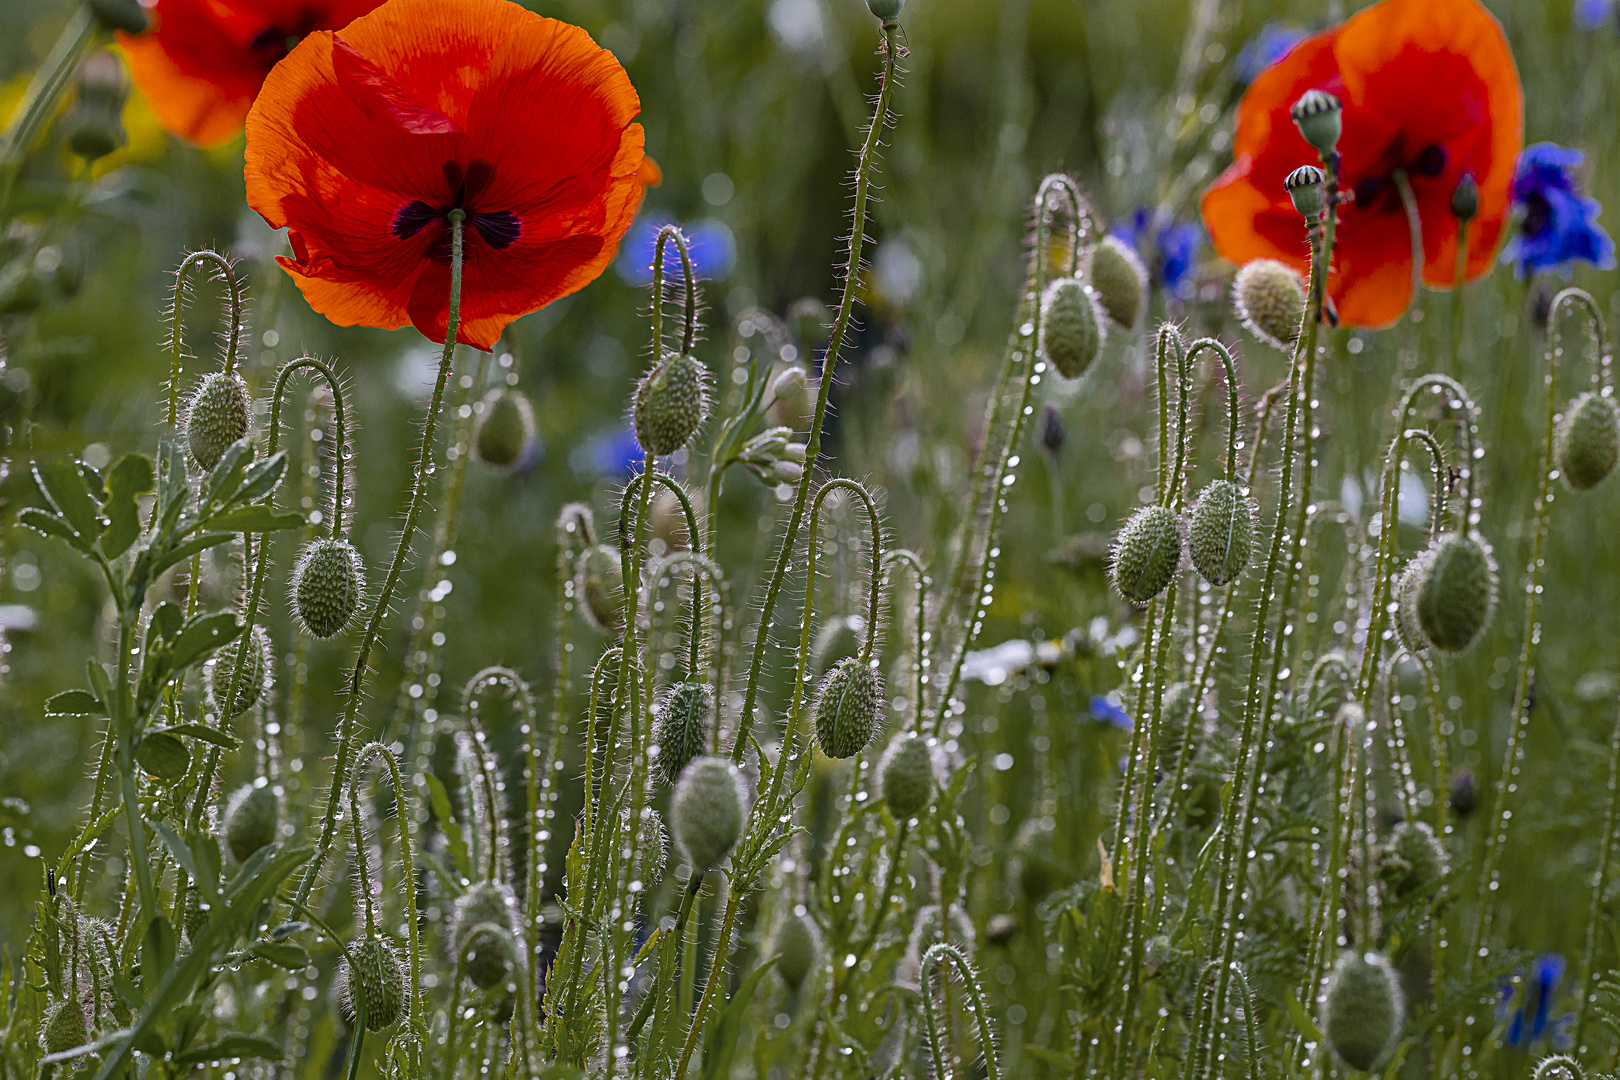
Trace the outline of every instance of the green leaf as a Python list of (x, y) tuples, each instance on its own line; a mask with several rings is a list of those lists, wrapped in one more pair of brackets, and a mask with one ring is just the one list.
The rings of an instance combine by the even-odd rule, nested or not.
[(92, 497), (90, 483), (78, 467), (66, 463), (36, 464), (34, 468), (36, 478), (63, 519), (86, 542), (93, 542), (101, 533), (105, 525), (97, 501)]
[[(233, 883), (227, 895), (236, 894), (229, 901), (229, 909), (237, 927), (247, 931), (254, 923), (260, 905), (273, 894), (294, 870), (312, 856), (312, 849), (306, 846), (287, 850), (278, 850), (257, 869), (250, 878), (238, 885), (238, 881), (247, 873), (247, 866)], [(260, 853), (279, 846), (271, 844)]]
[(154, 831), (175, 858), (180, 867), (196, 882), (199, 878), (196, 864), (189, 846), (170, 826), (162, 822), (152, 822)]
[(259, 1058), (272, 1061), (281, 1061), (284, 1052), (280, 1044), (260, 1036), (237, 1033), (229, 1033), (214, 1043), (183, 1052), (172, 1059), (176, 1065), (190, 1065), (239, 1058)]
[(307, 522), (304, 516), (295, 512), (277, 513), (265, 503), (239, 507), (210, 517), (206, 522), (207, 529), (243, 533), (258, 533), (299, 528)]
[(241, 745), (241, 740), (228, 732), (197, 723), (186, 723), (149, 729), (147, 737), (158, 734), (167, 734), (195, 738), (227, 750), (233, 750)]
[(18, 516), (18, 523), (37, 532), (46, 537), (63, 539), (78, 549), (88, 553), (88, 547), (66, 521), (54, 514), (38, 508), (30, 507), (23, 509)]
[(210, 548), (234, 539), (236, 534), (223, 532), (208, 532), (200, 535), (179, 546), (165, 549), (160, 557), (156, 557), (149, 572), (153, 576), (159, 575), (174, 565)]
[(184, 626), (184, 610), (180, 605), (165, 601), (154, 609), (148, 621), (147, 630), (147, 650), (151, 649), (156, 641), (166, 641), (174, 638)]
[(113, 697), (111, 682), (105, 668), (93, 658), (87, 661), (87, 677), (93, 693), (102, 701), (111, 701)]
[(136, 759), (143, 769), (155, 778), (168, 782), (177, 782), (184, 779), (190, 763), (190, 753), (180, 739), (172, 735), (158, 734), (143, 737), (136, 749)]
[(176, 936), (172, 925), (166, 917), (159, 914), (148, 924), (141, 943), (142, 989), (149, 995), (162, 975), (173, 967), (176, 953)]
[(198, 499), (199, 510), (204, 513), (227, 502), (240, 486), (244, 472), (252, 459), (252, 446), (245, 437), (228, 447), (205, 481)]
[(312, 962), (308, 952), (301, 946), (295, 943), (283, 942), (259, 942), (246, 951), (252, 956), (289, 971), (302, 971)]
[(108, 710), (91, 691), (75, 689), (56, 694), (45, 702), (45, 712), (47, 716), (104, 716)]
[(280, 482), (286, 473), (288, 462), (286, 451), (278, 451), (274, 456), (256, 463), (245, 473), (242, 485), (236, 493), (233, 501), (239, 504), (252, 503), (269, 494)]
[(234, 612), (223, 612), (193, 618), (173, 640), (170, 650), (171, 671), (179, 672), (238, 637), (242, 631), (242, 626)]
[(189, 482), (184, 455), (175, 441), (165, 441), (160, 447), (158, 467), (157, 504), (154, 514), (157, 532), (161, 535), (166, 535), (174, 529), (179, 517), (189, 500)]
[(430, 805), (449, 846), (457, 871), (464, 876), (471, 874), (469, 858), (463, 832), (459, 825), (455, 822), (446, 790), (441, 782), (429, 772), (420, 773), (429, 788)]
[(745, 1014), (754, 1005), (759, 982), (780, 957), (774, 956), (753, 971), (742, 983), (710, 1030), (705, 1041), (701, 1076), (702, 1080), (716, 1080), (729, 1076)]
[(154, 475), (151, 460), (140, 454), (129, 454), (114, 465), (107, 478), (108, 497), (104, 506), (109, 523), (100, 540), (102, 554), (109, 559), (114, 559), (128, 550), (140, 533), (141, 526), (136, 496), (153, 491)]

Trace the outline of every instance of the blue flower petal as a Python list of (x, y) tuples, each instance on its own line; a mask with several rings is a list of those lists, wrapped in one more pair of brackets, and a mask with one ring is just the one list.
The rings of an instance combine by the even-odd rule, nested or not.
[(1125, 731), (1132, 731), (1134, 726), (1132, 719), (1122, 707), (1109, 697), (1102, 695), (1095, 695), (1091, 698), (1090, 707), (1092, 717), (1096, 720), (1111, 724)]
[(1615, 267), (1615, 244), (1597, 220), (1602, 204), (1580, 193), (1574, 171), (1584, 162), (1583, 152), (1551, 143), (1538, 143), (1526, 148), (1519, 157), (1511, 190), (1514, 203), (1523, 213), (1520, 228), (1503, 252), (1502, 260), (1514, 264), (1516, 275), (1521, 279), (1547, 269), (1567, 275), (1574, 261), (1584, 261), (1602, 270)]
[(1296, 45), (1308, 35), (1304, 30), (1274, 21), (1268, 21), (1255, 36), (1248, 40), (1234, 59), (1233, 66), (1234, 77), (1241, 84), (1249, 84), (1266, 68), (1279, 61)]

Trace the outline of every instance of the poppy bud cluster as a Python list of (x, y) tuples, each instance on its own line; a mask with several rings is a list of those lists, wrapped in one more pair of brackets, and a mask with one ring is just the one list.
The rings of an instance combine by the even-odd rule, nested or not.
[(738, 460), (763, 482), (772, 485), (796, 483), (802, 477), (806, 462), (807, 447), (804, 442), (796, 440), (791, 428), (779, 426), (768, 429), (748, 440), (739, 453)]

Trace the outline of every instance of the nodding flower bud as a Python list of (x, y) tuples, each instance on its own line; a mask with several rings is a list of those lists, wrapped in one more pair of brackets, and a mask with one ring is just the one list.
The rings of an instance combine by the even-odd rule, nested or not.
[(50, 1006), (44, 1014), (39, 1031), (39, 1045), (48, 1054), (60, 1053), (82, 1046), (90, 1040), (83, 1007), (77, 1000), (70, 998)]
[(767, 484), (796, 483), (802, 476), (807, 460), (807, 448), (804, 442), (793, 441), (794, 433), (791, 428), (780, 426), (768, 429), (748, 440), (738, 454), (738, 459), (755, 475)]
[(651, 887), (662, 879), (667, 863), (667, 834), (660, 815), (650, 807), (644, 809), (639, 844), (639, 852), (636, 867), (636, 875), (645, 887)]
[(1555, 435), (1555, 460), (1564, 479), (1571, 488), (1580, 491), (1592, 489), (1612, 472), (1620, 456), (1620, 411), (1613, 398), (1587, 391), (1577, 397), (1566, 410)]
[(1304, 282), (1294, 269), (1277, 260), (1257, 259), (1244, 264), (1233, 280), (1232, 295), (1236, 313), (1248, 329), (1263, 342), (1284, 352), (1291, 352), (1297, 341), (1306, 300)]
[(275, 841), (279, 824), (279, 800), (273, 788), (266, 782), (259, 781), (239, 788), (228, 801), (221, 829), (226, 848), (238, 864), (244, 863), (259, 850)]
[(1305, 165), (1294, 170), (1284, 179), (1284, 187), (1290, 196), (1297, 211), (1309, 221), (1315, 222), (1324, 211), (1326, 200), (1324, 188), (1326, 176), (1319, 167)]
[(712, 688), (707, 682), (692, 681), (680, 683), (670, 688), (655, 707), (653, 737), (659, 748), (657, 766), (666, 783), (674, 783), (689, 762), (703, 752), (707, 741), (713, 698)]
[(670, 803), (673, 837), (694, 870), (707, 871), (717, 866), (729, 853), (740, 837), (744, 821), (746, 800), (741, 773), (728, 758), (707, 756), (694, 759), (681, 774)]
[(577, 590), (583, 600), (582, 609), (588, 620), (599, 631), (606, 633), (618, 630), (622, 626), (624, 597), (624, 587), (620, 552), (616, 547), (606, 544), (598, 544), (588, 548), (580, 559), (577, 586)]
[[(509, 887), (500, 882), (482, 881), (471, 887), (455, 901), (450, 922), (450, 940), (453, 962), (466, 953), (467, 975), (480, 989), (489, 989), (502, 984), (521, 961), (521, 956), (512, 953), (510, 936), (518, 925), (518, 911), (514, 895)], [(506, 935), (491, 932), (490, 925), (505, 931)]]
[(1090, 285), (1101, 308), (1114, 323), (1127, 330), (1135, 326), (1144, 308), (1149, 278), (1148, 272), (1134, 247), (1111, 234), (1091, 251), (1089, 266)]
[(1428, 889), (1440, 881), (1447, 872), (1448, 862), (1445, 850), (1429, 825), (1422, 821), (1398, 823), (1381, 849), (1377, 861), (1377, 873), (1395, 898), (1400, 899)]
[(1125, 598), (1137, 604), (1146, 604), (1170, 585), (1181, 565), (1182, 545), (1182, 522), (1169, 507), (1151, 505), (1140, 508), (1125, 524), (1118, 535), (1112, 557), (1112, 576), (1114, 585)]
[(845, 659), (858, 656), (864, 644), (867, 629), (865, 617), (858, 615), (832, 617), (824, 623), (819, 630), (811, 651), (811, 666), (814, 676), (818, 678), (833, 666)]
[(904, 5), (904, 0), (867, 0), (867, 5), (871, 13), (880, 20), (886, 23), (897, 19)]
[(535, 424), (532, 407), (524, 395), (509, 387), (493, 390), (485, 399), (473, 435), (474, 450), (479, 459), (493, 467), (506, 468), (517, 462), (534, 437)]
[(654, 457), (672, 454), (686, 445), (707, 417), (709, 405), (706, 368), (691, 354), (667, 352), (646, 374), (637, 385), (633, 398), (632, 413), (637, 439), (644, 449)]
[(782, 919), (775, 932), (772, 947), (778, 958), (775, 970), (790, 990), (798, 990), (812, 969), (819, 951), (819, 933), (807, 917), (790, 912)]
[(348, 952), (353, 958), (352, 965), (347, 955), (342, 962), (339, 978), (345, 1015), (352, 1022), (359, 1014), (359, 1004), (364, 1006), (364, 1027), (371, 1032), (381, 1031), (395, 1024), (405, 1011), (407, 977), (398, 954), (390, 942), (368, 937), (355, 939), (349, 943)]
[(1056, 455), (1061, 451), (1066, 442), (1067, 434), (1066, 427), (1060, 413), (1054, 405), (1046, 404), (1043, 409), (1039, 431), (1039, 435), (1042, 446), (1049, 454)]
[(1323, 1029), (1332, 1048), (1347, 1065), (1363, 1071), (1370, 1070), (1381, 1058), (1401, 1026), (1404, 1010), (1403, 998), (1397, 975), (1386, 958), (1377, 954), (1346, 950), (1339, 957), (1328, 979), (1323, 1008)]
[(1407, 649), (1414, 654), (1421, 653), (1431, 646), (1418, 615), (1418, 598), (1432, 566), (1434, 551), (1430, 548), (1421, 552), (1406, 563), (1394, 582), (1393, 592), (1396, 605), (1395, 622), (1398, 635)]
[(1041, 300), (1042, 321), (1039, 348), (1061, 376), (1068, 379), (1079, 379), (1098, 355), (1105, 336), (1105, 328), (1097, 313), (1097, 305), (1089, 289), (1077, 278), (1068, 277), (1053, 281), (1047, 288)]
[(1319, 89), (1311, 89), (1301, 96), (1290, 109), (1290, 115), (1304, 139), (1326, 159), (1334, 150), (1342, 132), (1342, 106), (1337, 98)]
[(1477, 214), (1479, 206), (1479, 187), (1473, 173), (1465, 171), (1459, 179), (1451, 200), (1451, 208), (1453, 215), (1461, 221), (1469, 221)]
[(1232, 481), (1216, 480), (1207, 487), (1195, 503), (1189, 516), (1188, 547), (1193, 565), (1211, 585), (1222, 586), (1242, 575), (1249, 565), (1255, 529), (1255, 509), (1240, 486)]
[(812, 707), (817, 738), (823, 752), (831, 758), (850, 758), (861, 752), (871, 741), (880, 726), (884, 702), (883, 678), (874, 667), (856, 656), (841, 661), (829, 670), (820, 683)]
[(247, 436), (252, 410), (252, 399), (246, 383), (241, 376), (234, 372), (215, 372), (205, 376), (188, 405), (185, 427), (188, 448), (194, 462), (205, 470), (211, 470), (220, 460), (231, 445)]
[[(264, 627), (256, 624), (248, 637), (240, 637), (220, 650), (209, 667), (207, 679), (208, 698), (224, 720), (232, 719), (250, 709), (269, 693), (273, 682), (274, 656), (270, 639)], [(237, 683), (234, 701), (226, 702), (237, 657), (245, 646), (247, 653), (247, 662)]]
[(795, 397), (804, 391), (808, 384), (808, 376), (805, 368), (797, 363), (786, 367), (774, 378), (770, 386), (770, 397), (777, 399)]
[(932, 754), (923, 738), (913, 733), (901, 733), (891, 742), (879, 764), (880, 787), (891, 814), (899, 822), (916, 816), (926, 809), (932, 798), (935, 781), (934, 764)]
[(347, 541), (318, 537), (308, 545), (295, 564), (291, 580), (292, 605), (297, 619), (308, 634), (319, 639), (329, 639), (343, 632), (352, 622), (359, 607), (364, 587), (364, 564), (360, 553)]
[(557, 517), (556, 528), (559, 546), (570, 547), (576, 542), (585, 547), (589, 547), (595, 544), (595, 525), (593, 512), (588, 504), (581, 502), (572, 502), (563, 506)]
[(105, 30), (120, 30), (130, 34), (141, 34), (149, 28), (149, 18), (139, 0), (88, 0), (86, 7)]
[(127, 136), (122, 121), (122, 112), (128, 97), (130, 84), (121, 61), (109, 51), (103, 49), (91, 53), (82, 61), (77, 74), (77, 95), (73, 108), (63, 121), (69, 147), (76, 154), (92, 162), (111, 153), (127, 144)]
[(1497, 597), (1498, 574), (1494, 559), (1487, 545), (1474, 535), (1453, 532), (1443, 535), (1432, 546), (1433, 556), (1416, 595), (1415, 608), (1419, 624), (1430, 642), (1442, 651), (1453, 653), (1464, 651), (1477, 641), (1492, 620)]

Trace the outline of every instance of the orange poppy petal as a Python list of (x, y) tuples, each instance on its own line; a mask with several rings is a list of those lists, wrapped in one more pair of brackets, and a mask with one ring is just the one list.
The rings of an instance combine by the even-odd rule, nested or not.
[(241, 129), (261, 81), (256, 71), (250, 77), (222, 79), (193, 73), (166, 50), (162, 41), (153, 34), (133, 35), (121, 32), (117, 35), (134, 83), (161, 126), (189, 142), (202, 146), (214, 146), (230, 141)]

